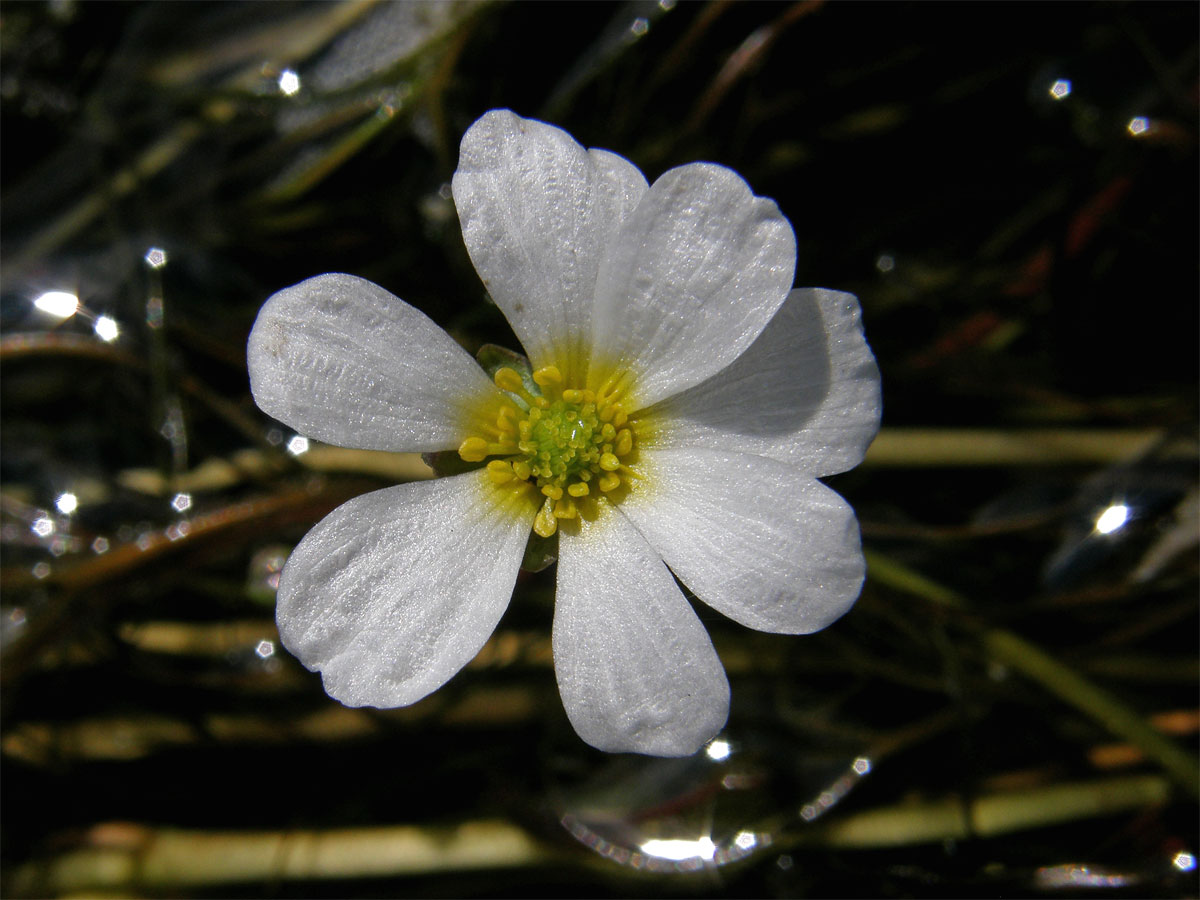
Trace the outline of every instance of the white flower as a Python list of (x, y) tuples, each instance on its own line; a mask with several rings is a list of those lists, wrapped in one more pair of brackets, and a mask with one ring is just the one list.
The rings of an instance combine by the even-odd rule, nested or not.
[(671, 756), (691, 754), (723, 727), (728, 714), (729, 684), (708, 635), (672, 573), (700, 600), (743, 625), (770, 632), (810, 633), (838, 619), (856, 600), (865, 573), (857, 522), (848, 504), (816, 479), (856, 466), (879, 426), (879, 380), (852, 295), (819, 289), (791, 290), (795, 258), (793, 230), (772, 201), (756, 197), (734, 171), (702, 162), (670, 170), (650, 187), (632, 163), (605, 150), (585, 150), (561, 129), (494, 110), (476, 122), (464, 137), (452, 188), (469, 256), (529, 355), (534, 381), (504, 368), (491, 380), (468, 354), (423, 314), (373, 283), (343, 273), (318, 276), (272, 295), (259, 314), (247, 347), (253, 395), (261, 409), (302, 434), (342, 446), (393, 451), (454, 451), (481, 466), (465, 474), (392, 487), (351, 499), (320, 522), (293, 551), (279, 582), (277, 617), (282, 641), (347, 706), (411, 705), (443, 684), (479, 651), (507, 607), (530, 531), (560, 535), (553, 641), (556, 675), (568, 717), (582, 738), (599, 749)]

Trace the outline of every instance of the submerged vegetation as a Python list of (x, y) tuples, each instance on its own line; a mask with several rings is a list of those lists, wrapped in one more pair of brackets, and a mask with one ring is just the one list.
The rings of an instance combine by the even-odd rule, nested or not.
[[(0, 178), (0, 430), (2, 873), (4, 895), (256, 896), (583, 896), (657, 893), (726, 896), (1196, 895), (1197, 889), (1197, 307), (1197, 9), (1194, 4), (426, 3), (82, 4), (6, 3), (0, 33), (4, 166)], [(250, 400), (245, 343), (259, 306), (274, 290), (326, 271), (368, 277), (424, 312), (468, 350), (518, 344), (468, 260), (449, 186), (463, 131), (489, 108), (510, 108), (631, 159), (650, 179), (693, 159), (729, 165), (778, 206), (797, 234), (796, 282), (855, 293), (883, 377), (884, 427), (860, 468), (827, 480), (858, 511), (869, 570), (861, 599), (836, 625), (802, 640), (748, 631), (695, 603), (728, 675), (733, 698), (729, 726), (692, 758), (603, 755), (577, 740), (556, 694), (550, 638), (554, 570), (522, 575), (496, 632), (465, 670), (433, 696), (403, 710), (345, 709), (278, 642), (273, 607), (282, 561), (313, 524), (349, 497), (432, 474), (420, 456), (332, 448), (269, 419)]]

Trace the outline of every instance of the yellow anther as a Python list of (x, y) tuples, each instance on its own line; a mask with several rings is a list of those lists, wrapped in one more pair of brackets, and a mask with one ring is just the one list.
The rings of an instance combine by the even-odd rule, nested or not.
[(628, 467), (638, 440), (634, 427), (623, 427), (629, 419), (620, 402), (630, 388), (627, 376), (614, 375), (598, 387), (573, 386), (558, 366), (544, 366), (531, 373), (513, 366), (499, 368), (492, 377), (497, 386), (511, 396), (493, 405), (474, 429), (475, 434), (462, 442), (458, 452), (465, 461), (485, 463), (488, 481), (507, 490), (518, 490), (529, 496), (542, 496), (532, 530), (547, 538), (557, 533), (559, 520), (590, 516), (600, 494), (629, 486), (628, 478), (637, 476)]
[(460, 457), (467, 462), (481, 462), (488, 454), (488, 445), (487, 441), (479, 437), (470, 437), (462, 442), (458, 451)]
[(548, 498), (542, 506), (535, 518), (533, 529), (538, 535), (544, 538), (549, 538), (554, 534), (557, 528), (557, 523), (552, 508), (552, 502)]
[(599, 394), (614, 397), (620, 394), (621, 390), (619, 384), (621, 379), (615, 375), (610, 374), (602, 383), (598, 391)]
[(516, 478), (512, 465), (508, 461), (500, 460), (492, 460), (487, 464), (486, 468), (491, 481), (496, 484), (505, 484), (512, 481)]
[(618, 456), (623, 456), (627, 454), (632, 450), (633, 442), (633, 437), (632, 432), (628, 429), (622, 429), (617, 435), (614, 447), (614, 453)]
[(512, 369), (504, 366), (496, 371), (493, 378), (496, 385), (503, 390), (509, 391), (521, 395), (525, 395), (524, 383), (519, 373)]
[(532, 377), (536, 384), (542, 387), (549, 385), (562, 383), (563, 379), (561, 372), (556, 366), (547, 366), (536, 370), (532, 373)]
[(517, 432), (517, 412), (512, 406), (502, 406), (498, 414), (496, 421), (496, 426), (502, 433), (511, 434)]

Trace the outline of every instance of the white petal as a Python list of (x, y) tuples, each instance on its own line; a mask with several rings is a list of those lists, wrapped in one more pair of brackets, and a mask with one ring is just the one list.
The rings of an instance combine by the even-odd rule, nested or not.
[(860, 593), (865, 571), (857, 521), (851, 507), (831, 489), (794, 468), (769, 458), (699, 449), (644, 451), (636, 467), (646, 476), (622, 502), (620, 507), (688, 588), (701, 600), (739, 623), (763, 631), (798, 634), (823, 629), (848, 610)]
[(706, 632), (660, 558), (621, 514), (607, 508), (596, 522), (581, 521), (578, 533), (561, 532), (557, 593), (553, 629), (553, 648), (558, 685), (568, 716), (579, 735), (592, 746), (611, 752), (630, 751), (659, 756), (685, 756), (695, 752), (724, 725), (728, 714), (729, 688), (725, 673)]
[(622, 227), (598, 277), (593, 323), (596, 357), (636, 376), (627, 408), (638, 409), (697, 384), (729, 364), (753, 342), (783, 302), (792, 286), (795, 261), (795, 240), (791, 227), (772, 200), (755, 197), (739, 175), (721, 166), (697, 163), (670, 170), (654, 183)]
[(456, 448), (467, 435), (463, 426), (474, 409), (497, 390), (472, 358), (424, 314), (370, 281), (344, 274), (325, 274), (277, 292), (263, 305), (250, 335), (247, 353), (252, 393), (260, 409), (306, 436), (342, 446), (389, 451), (431, 451)]
[(787, 301), (749, 349), (723, 371), (688, 391), (665, 400), (647, 414), (653, 418), (652, 447), (695, 446), (752, 453), (775, 458), (817, 476), (833, 475), (858, 465), (878, 430), (881, 412), (880, 378), (876, 362), (863, 336), (858, 302), (852, 294), (822, 289), (793, 290)]
[(441, 686), (476, 654), (493, 630), (508, 605), (535, 510), (494, 487), (481, 471), (459, 476), (397, 486), (363, 495), (340, 506), (319, 523), (297, 546), (283, 570), (277, 600), (277, 620), (283, 644), (310, 669), (321, 672), (327, 693), (348, 706), (396, 707), (411, 704)]
[(507, 110), (492, 110), (474, 123), (464, 136), (452, 187), (468, 253), (491, 295), (506, 316), (535, 366), (554, 364), (574, 371), (581, 377), (591, 333), (591, 311), (598, 267), (621, 222), (628, 216), (648, 187), (640, 172), (625, 159), (605, 151), (587, 151), (566, 132), (541, 122), (522, 119)]

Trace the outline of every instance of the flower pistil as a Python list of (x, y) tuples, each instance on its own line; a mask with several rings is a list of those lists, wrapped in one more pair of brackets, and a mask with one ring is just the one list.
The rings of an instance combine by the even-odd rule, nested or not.
[(494, 372), (494, 381), (506, 396), (493, 418), (490, 412), (473, 430), (486, 435), (475, 434), (463, 441), (457, 453), (465, 462), (486, 462), (489, 479), (496, 485), (519, 486), (526, 483), (543, 497), (532, 529), (540, 536), (549, 537), (557, 531), (557, 521), (591, 514), (596, 495), (609, 496), (638, 475), (632, 465), (636, 441), (635, 427), (621, 401), (630, 379), (609, 377), (597, 389), (568, 387), (558, 366), (546, 366), (533, 371), (531, 385), (513, 368), (503, 367)]

